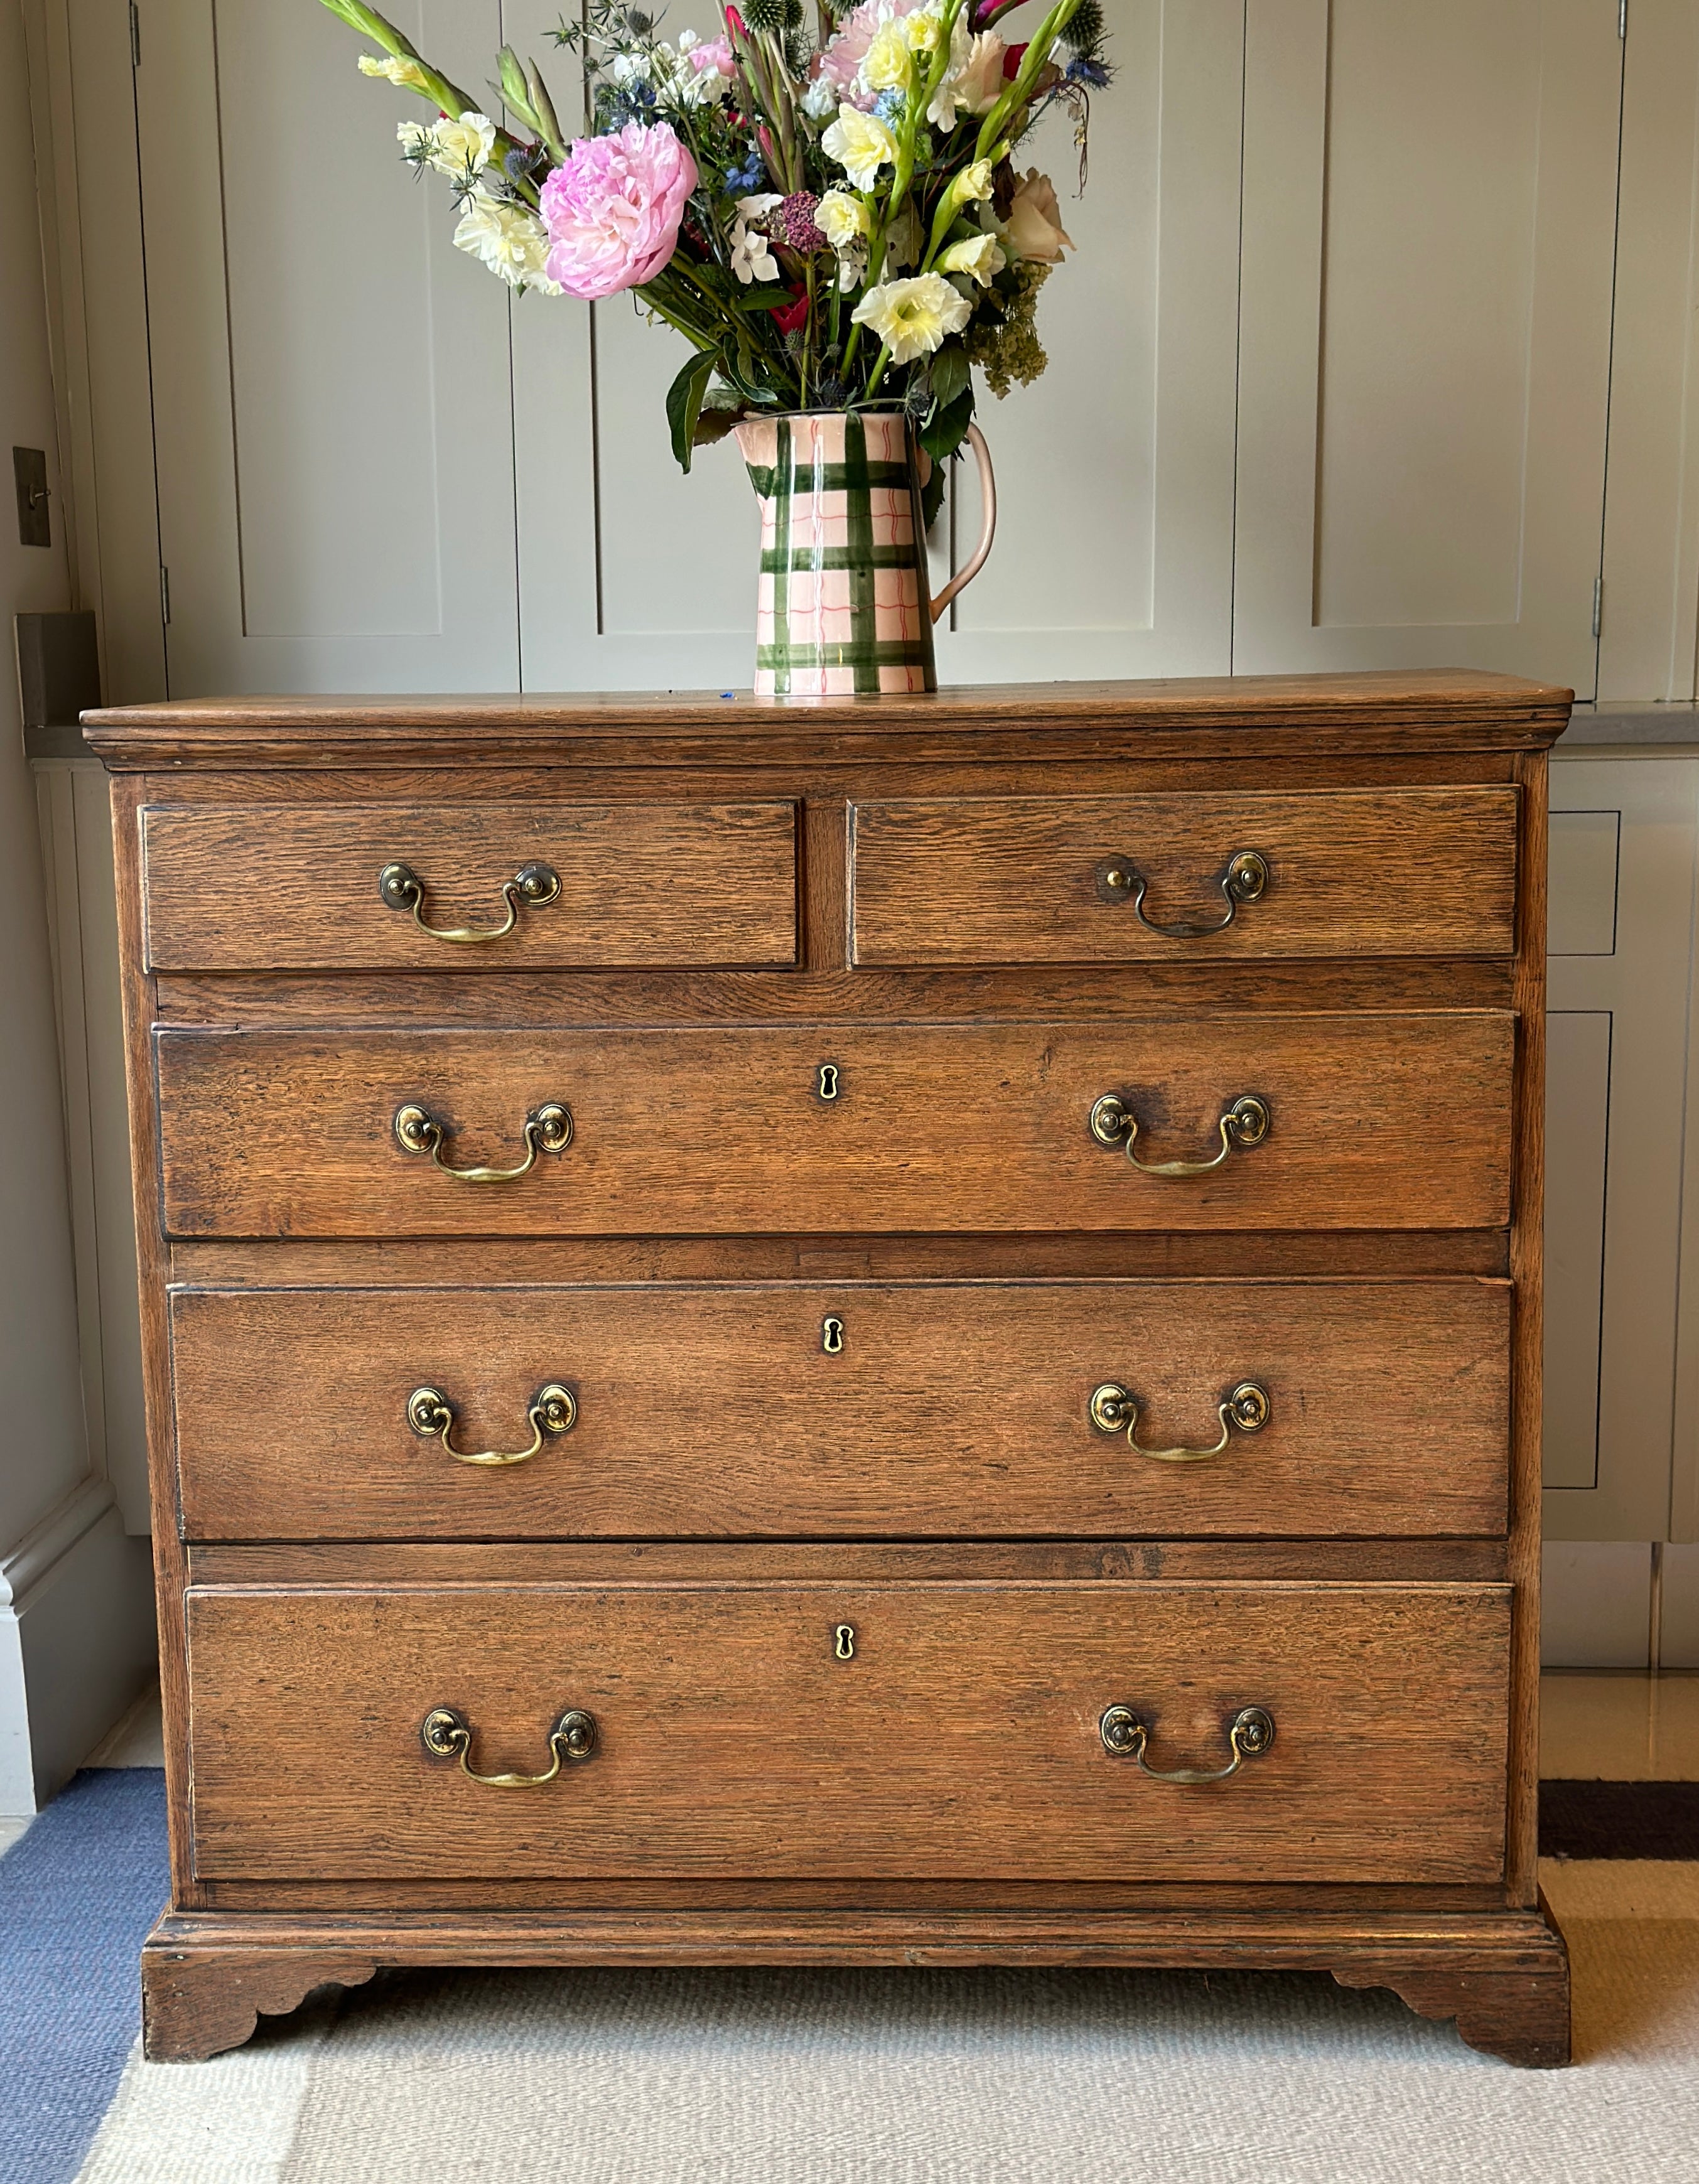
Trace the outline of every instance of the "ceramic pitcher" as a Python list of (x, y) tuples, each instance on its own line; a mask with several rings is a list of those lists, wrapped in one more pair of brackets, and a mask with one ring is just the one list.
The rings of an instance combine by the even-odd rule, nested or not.
[(981, 476), (982, 534), (972, 558), (934, 599), (930, 595), (920, 494), (926, 463), (902, 410), (894, 410), (797, 413), (748, 420), (737, 428), (738, 439), (762, 509), (755, 689), (757, 696), (815, 697), (932, 691), (937, 687), (932, 627), (947, 606), (982, 566), (992, 544), (995, 520), (994, 482), (986, 443), (976, 426), (968, 432)]

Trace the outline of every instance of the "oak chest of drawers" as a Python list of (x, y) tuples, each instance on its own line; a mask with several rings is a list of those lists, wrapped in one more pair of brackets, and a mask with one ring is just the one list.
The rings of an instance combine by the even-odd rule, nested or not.
[(1493, 677), (1420, 676), (1000, 689), (793, 708), (719, 699), (242, 700), (107, 710), (87, 725), (114, 775), (172, 1817), (173, 1899), (142, 1958), (150, 2052), (208, 2054), (324, 1981), (359, 1981), (381, 1965), (850, 1962), (1308, 1967), (1395, 1990), (1479, 2045), (1529, 2063), (1567, 2055), (1567, 1962), (1536, 1895), (1535, 1802), (1546, 755), (1568, 694)]

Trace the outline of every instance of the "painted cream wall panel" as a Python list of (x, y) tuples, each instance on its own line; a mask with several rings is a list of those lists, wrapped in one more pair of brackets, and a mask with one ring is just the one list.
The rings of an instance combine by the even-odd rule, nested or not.
[(38, 176), (53, 176), (58, 253), (49, 271), (61, 287), (60, 345), (54, 357), (56, 391), (70, 437), (72, 478), (78, 499), (76, 604), (97, 611), (104, 696), (112, 703), (157, 699), (166, 694), (146, 290), (129, 0), (30, 0), (36, 31), (31, 53), (40, 146), (51, 146), (51, 161), (38, 153)]
[(1621, 56), (1615, 6), (1597, 0), (1261, 0), (1248, 14), (1235, 667), (1239, 672), (1463, 663), (1534, 674), (1591, 693), (1595, 675), (1591, 617), (1602, 502)]
[[(1242, 6), (1235, 0), (1124, 0), (1113, 20), (1121, 80), (1097, 104), (1088, 190), (1077, 200), (1078, 157), (1066, 122), (1053, 116), (1021, 158), (1052, 173), (1078, 254), (1051, 279), (1039, 317), (1053, 362), (1038, 385), (982, 405), (1000, 488), (1000, 544), (939, 639), (940, 677), (953, 681), (1226, 672), (1229, 660)], [(523, 673), (526, 688), (747, 685), (752, 671), (758, 526), (753, 497), (733, 446), (700, 450), (688, 480), (673, 465), (664, 426), (664, 391), (685, 354), (678, 338), (639, 321), (628, 302), (585, 307), (532, 297), (513, 313)], [(541, 58), (560, 94), (568, 75), (543, 40), (559, 10), (526, 0), (504, 10), (508, 37)], [(979, 529), (977, 488), (963, 464), (955, 514), (956, 551), (965, 559)], [(668, 28), (702, 20), (688, 7)]]
[(1597, 1480), (1600, 1368), (1613, 1018), (1609, 1011), (1551, 1011), (1547, 1017), (1546, 1188), (1545, 1214), (1546, 1308), (1544, 1327), (1544, 1480), (1546, 1487), (1590, 1490)]
[[(1552, 866), (1553, 935), (1574, 950), (1550, 956), (1551, 1057), (1549, 1068), (1546, 1534), (1555, 1540), (1648, 1540), (1665, 1537), (1670, 1516), (1689, 1000), (1699, 804), (1699, 765), (1689, 759), (1558, 759), (1551, 767)], [(1596, 1471), (1589, 1461), (1585, 1379), (1597, 1360)], [(1613, 921), (1607, 900), (1609, 821), (1620, 827)]]
[[(438, 526), (434, 324), (445, 303), (432, 277), (433, 248), (447, 211), (447, 191), (398, 171), (390, 115), (416, 104), (354, 75), (356, 44), (320, 14), (274, 0), (216, 0), (220, 120), (224, 145), (241, 152), (223, 160), (227, 287), (243, 632), (248, 638), (439, 638), (443, 628), (444, 553), (454, 554), (454, 529)], [(302, 168), (300, 116), (312, 113), (336, 145), (320, 186)], [(337, 248), (331, 200), (353, 200), (362, 248)], [(376, 235), (364, 236), (367, 207), (376, 210)]]
[(1696, 617), (1699, 616), (1699, 341), (1695, 340), (1695, 309), (1699, 302), (1699, 9), (1689, 0), (1631, 0), (1625, 46), (1619, 248), (1614, 298), (1614, 344), (1603, 556), (1604, 595), (1599, 669), (1600, 699), (1691, 699), (1696, 694)]
[[(960, 681), (1217, 673), (1230, 667), (1234, 432), (1245, 9), (1212, 0), (1122, 0), (1110, 15), (1122, 75), (1094, 103), (1088, 187), (1078, 198), (1077, 155), (1061, 118), (1050, 117), (1017, 164), (1041, 165), (1056, 181), (1064, 224), (1079, 247), (1046, 285), (1037, 321), (1052, 363), (1039, 383), (979, 408), (999, 476), (1000, 544), (940, 634), (940, 677)], [(955, 536), (961, 559), (978, 536), (978, 486), (966, 464), (959, 471)]]
[[(512, 442), (506, 292), (451, 242), (454, 214), (445, 186), (417, 182), (397, 156), (395, 123), (424, 111), (419, 102), (357, 73), (358, 42), (324, 9), (270, 0), (148, 0), (137, 97), (147, 231), (162, 554), (171, 575), (168, 654), (172, 691), (511, 688), (517, 679)], [(408, 34), (465, 83), (482, 85), (501, 37), (496, 0), (413, 0), (397, 16)]]

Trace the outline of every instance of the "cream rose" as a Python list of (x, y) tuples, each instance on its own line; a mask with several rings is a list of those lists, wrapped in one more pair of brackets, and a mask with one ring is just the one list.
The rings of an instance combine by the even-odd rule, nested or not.
[(904, 21), (894, 20), (883, 24), (872, 38), (862, 66), (862, 77), (869, 89), (875, 91), (906, 90), (911, 79), (911, 64)]
[(815, 221), (834, 250), (842, 251), (857, 240), (866, 240), (870, 232), (870, 215), (865, 201), (847, 192), (833, 190), (820, 197), (814, 215)]
[(1033, 168), (1017, 181), (1005, 231), (1018, 258), (1050, 264), (1059, 260), (1063, 250), (1078, 248), (1061, 225), (1058, 202), (1054, 187), (1049, 178)]

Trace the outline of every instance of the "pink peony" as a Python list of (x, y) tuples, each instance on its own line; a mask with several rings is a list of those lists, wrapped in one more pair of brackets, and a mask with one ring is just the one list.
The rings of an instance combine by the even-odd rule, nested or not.
[(735, 72), (736, 64), (731, 46), (725, 38), (699, 43), (691, 48), (688, 58), (693, 67), (700, 74), (711, 69), (727, 79), (732, 78)]
[(694, 159), (668, 124), (660, 122), (648, 127), (632, 122), (614, 134), (574, 142), (565, 163), (550, 173), (541, 192), (541, 212), (551, 243), (547, 259), (547, 273), (568, 295), (593, 300), (643, 284), (660, 271), (673, 255), (687, 200), (699, 181)]

